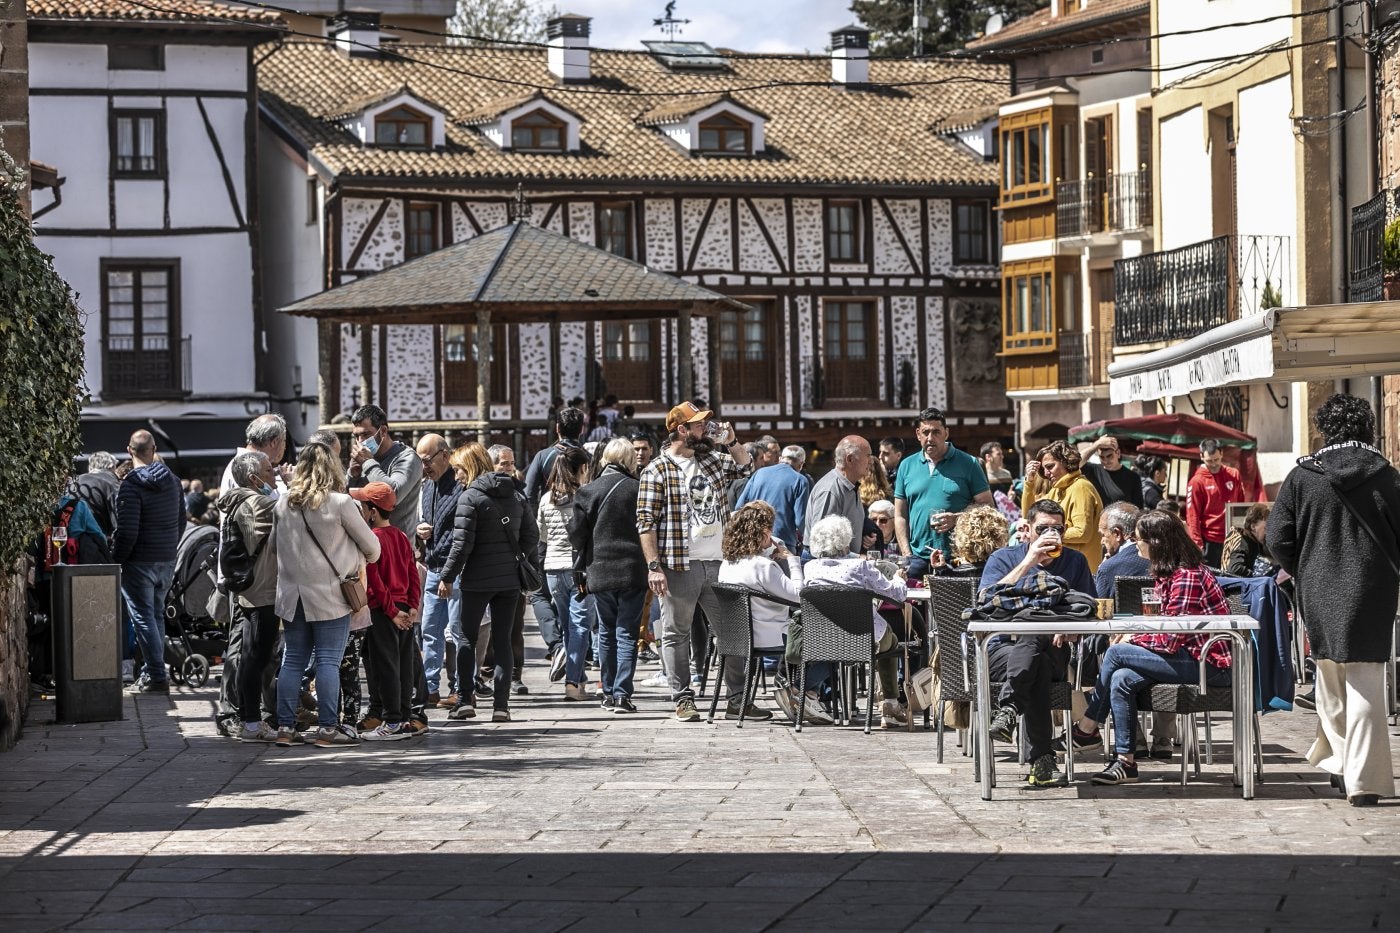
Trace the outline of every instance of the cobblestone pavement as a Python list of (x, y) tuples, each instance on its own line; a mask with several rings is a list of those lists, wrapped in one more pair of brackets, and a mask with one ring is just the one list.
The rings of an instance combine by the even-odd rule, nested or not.
[(935, 734), (810, 727), (800, 735), (777, 723), (678, 724), (659, 689), (639, 690), (639, 716), (612, 716), (591, 704), (565, 703), (535, 659), (526, 672), (532, 695), (513, 699), (514, 723), (450, 722), (435, 711), (430, 736), (335, 751), (239, 744), (216, 736), (211, 719), (214, 688), (127, 699), (122, 723), (54, 725), (52, 703), (36, 701), (19, 747), (0, 757), (0, 930), (354, 930), (377, 929), (566, 930), (932, 930), (959, 924), (1030, 931), (1150, 927), (1268, 930), (1400, 929), (1400, 800), (1370, 809), (1351, 809), (1302, 759), (1315, 720), (1307, 712), (1270, 714), (1263, 723), (1266, 780), (1254, 801), (1242, 801), (1230, 782), (1228, 731), (1216, 728), (1217, 763), (1186, 790), (1177, 785), (1175, 764), (1145, 764), (1143, 784), (1109, 788), (1084, 782), (1096, 760), (1080, 759), (1080, 781), (1070, 788), (1034, 791), (1014, 787), (1015, 761), (1004, 761), (996, 800), (983, 802), (951, 734), (944, 764), (935, 761)]

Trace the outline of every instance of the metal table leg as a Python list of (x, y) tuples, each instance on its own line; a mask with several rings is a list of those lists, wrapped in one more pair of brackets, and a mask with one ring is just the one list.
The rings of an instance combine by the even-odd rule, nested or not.
[(981, 797), (985, 800), (991, 800), (994, 785), (992, 751), (990, 732), (991, 701), (990, 692), (989, 663), (986, 635), (978, 634), (975, 638), (976, 649), (977, 689), (978, 702), (972, 721), (974, 740), (981, 763)]

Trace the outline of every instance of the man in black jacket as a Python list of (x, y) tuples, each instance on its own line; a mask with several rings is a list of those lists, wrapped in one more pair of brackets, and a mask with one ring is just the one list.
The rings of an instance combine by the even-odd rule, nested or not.
[[(447, 661), (449, 646), (445, 637), (448, 625), (460, 617), (460, 587), (455, 581), (447, 600), (437, 596), (440, 573), (451, 549), (453, 524), (458, 499), (462, 491), (449, 462), (450, 451), (445, 438), (437, 434), (426, 434), (417, 444), (416, 453), (421, 463), (423, 477), (420, 521), (416, 528), (416, 537), (421, 544), (427, 573), (421, 611), (423, 668), (427, 689), (424, 703), (451, 709), (457, 707), (456, 682), (449, 684), (449, 695), (445, 700), (440, 698), (439, 685), (442, 671)], [(466, 659), (465, 667), (457, 670), (457, 676), (473, 676), (474, 660)]]
[(1400, 475), (1374, 446), (1375, 416), (1365, 399), (1334, 394), (1319, 407), (1313, 418), (1326, 446), (1299, 460), (1282, 485), (1267, 524), (1267, 544), (1276, 561), (1295, 578), (1297, 599), (1316, 663), (1316, 709), (1319, 730), (1307, 760), (1330, 774), (1333, 783), (1354, 807), (1375, 805), (1381, 796), (1394, 796), (1395, 786), (1387, 727), (1384, 665), (1392, 663), (1392, 629), (1400, 583)]
[(186, 523), (184, 496), (179, 480), (157, 456), (154, 438), (148, 430), (138, 430), (131, 436), (128, 447), (134, 468), (122, 483), (117, 498), (113, 559), (121, 565), (121, 589), (143, 659), (144, 673), (132, 689), (139, 693), (169, 694), (169, 679), (164, 660), (164, 607), (173, 579), (177, 548)]
[(87, 473), (77, 478), (74, 483), (74, 491), (78, 498), (87, 503), (96, 521), (109, 540), (115, 531), (114, 511), (120, 483), (114, 471), (117, 464), (116, 458), (108, 451), (96, 451), (89, 456)]

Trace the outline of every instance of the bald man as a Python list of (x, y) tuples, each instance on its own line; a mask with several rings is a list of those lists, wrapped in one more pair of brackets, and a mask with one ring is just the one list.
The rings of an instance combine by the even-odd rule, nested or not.
[(186, 523), (184, 498), (180, 481), (158, 457), (155, 441), (150, 431), (140, 430), (132, 434), (127, 448), (133, 468), (120, 486), (116, 506), (116, 528), (113, 541), (113, 560), (121, 565), (121, 589), (142, 658), (143, 673), (133, 686), (133, 693), (169, 694), (169, 679), (164, 660), (164, 607), (173, 579), (178, 545)]
[[(456, 696), (443, 697), (440, 690), (440, 680), (446, 657), (446, 632), (449, 621), (458, 619), (460, 612), (460, 588), (455, 580), (448, 600), (437, 596), (440, 574), (451, 548), (453, 528), (457, 502), (462, 490), (456, 480), (449, 460), (450, 448), (445, 438), (437, 434), (427, 434), (417, 443), (416, 452), (422, 466), (421, 513), (416, 535), (423, 548), (425, 564), (428, 570), (422, 605), (422, 655), (427, 691), (424, 704), (455, 708)], [(456, 684), (450, 684), (448, 694), (456, 694)], [(468, 661), (466, 676), (471, 676), (473, 665)]]
[(850, 545), (851, 553), (859, 553), (866, 514), (858, 493), (859, 484), (869, 471), (873, 455), (869, 441), (857, 435), (848, 435), (839, 441), (833, 453), (833, 469), (813, 486), (808, 500), (805, 517), (804, 540), (808, 537), (812, 526), (829, 515), (841, 515), (850, 521), (853, 535)]

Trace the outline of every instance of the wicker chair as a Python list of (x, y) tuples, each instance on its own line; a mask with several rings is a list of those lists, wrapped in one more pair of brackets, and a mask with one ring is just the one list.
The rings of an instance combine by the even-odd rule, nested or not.
[[(881, 595), (861, 588), (841, 586), (808, 585), (803, 588), (801, 599), (803, 637), (802, 668), (799, 674), (799, 702), (796, 731), (800, 732), (806, 704), (806, 665), (812, 661), (834, 662), (840, 665), (858, 664), (871, 666), (871, 676), (877, 656), (874, 638), (873, 601), (884, 599)], [(865, 732), (870, 733), (873, 716), (874, 692), (872, 688), (868, 691)], [(850, 702), (855, 703), (852, 692)]]
[(1116, 579), (1115, 583), (1116, 601), (1115, 605), (1116, 611), (1133, 615), (1141, 614), (1142, 608), (1142, 593), (1144, 589), (1149, 589), (1155, 585), (1155, 581), (1152, 577), (1122, 576)]
[[(944, 756), (944, 739), (942, 726), (947, 703), (975, 703), (975, 690), (970, 689), (969, 671), (973, 669), (973, 661), (964, 654), (966, 623), (962, 619), (962, 612), (974, 605), (977, 582), (974, 578), (930, 577), (927, 581), (935, 640), (938, 650), (938, 676), (941, 696), (935, 713), (938, 722), (937, 761), (942, 764)], [(966, 753), (970, 745), (960, 732), (960, 744)]]
[(745, 712), (755, 696), (761, 665), (753, 663), (755, 658), (774, 657), (781, 658), (784, 654), (784, 647), (759, 648), (753, 645), (752, 599), (760, 599), (796, 609), (796, 603), (733, 584), (715, 583), (713, 587), (719, 606), (718, 617), (712, 620), (711, 625), (714, 638), (715, 650), (720, 657), (708, 720), (713, 722), (724, 677), (725, 666), (728, 661), (742, 657), (744, 661), (744, 685), (737, 727), (742, 728)]

